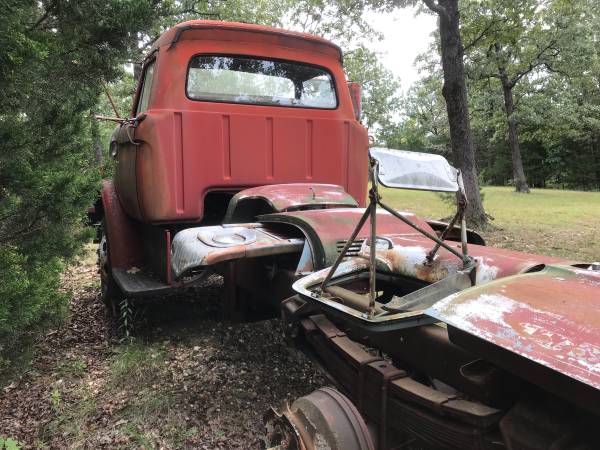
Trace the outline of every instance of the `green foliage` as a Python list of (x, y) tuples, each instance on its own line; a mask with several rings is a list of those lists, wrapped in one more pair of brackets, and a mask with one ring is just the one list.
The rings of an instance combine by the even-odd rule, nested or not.
[(410, 88), (407, 94), (401, 101), (402, 118), (399, 127), (384, 129), (384, 139), (389, 147), (393, 148), (424, 151), (431, 151), (449, 157), (451, 152), (449, 128), (445, 104), (441, 91), (441, 74), (434, 74), (421, 80)]
[(121, 75), (120, 62), (126, 57), (130, 48), (137, 46), (137, 31), (151, 26), (156, 1), (113, 0), (101, 2), (89, 0), (74, 2), (59, 0), (37, 2), (38, 1), (2, 1), (0, 21), (0, 222), (0, 372), (7, 372), (16, 351), (35, 332), (62, 316), (66, 308), (67, 295), (58, 293), (59, 276), (66, 262), (76, 254), (89, 234), (83, 227), (84, 213), (96, 194), (100, 175), (92, 151), (90, 114), (97, 104), (103, 80), (110, 81)]
[(0, 436), (0, 450), (19, 450), (20, 448), (17, 442), (17, 441), (14, 440), (10, 438), (4, 438)]
[(63, 317), (66, 309), (66, 295), (57, 293), (60, 272), (62, 268), (59, 258), (55, 257), (48, 259), (39, 258), (35, 255), (24, 255), (25, 251), (21, 251), (13, 246), (3, 246), (0, 251), (0, 371), (5, 371), (9, 368), (12, 356), (16, 354), (32, 332), (42, 324), (47, 324), (59, 318)]
[[(507, 133), (507, 120), (500, 76), (502, 68), (511, 84), (515, 105), (513, 115), (518, 125), (518, 137), (528, 184), (533, 187), (552, 187), (576, 189), (600, 189), (600, 85), (598, 74), (600, 70), (600, 39), (597, 32), (600, 16), (592, 1), (553, 0), (542, 2), (534, 0), (507, 2), (461, 0), (461, 30), (465, 53), (470, 114), (481, 180), (484, 184), (503, 185), (512, 183), (513, 172)], [(403, 114), (399, 125), (394, 132), (387, 132), (385, 140), (392, 147), (420, 149), (445, 153), (448, 146), (447, 132), (444, 128), (447, 118), (441, 91), (441, 75), (438, 56), (434, 48), (420, 58), (428, 74), (402, 98)]]
[(375, 53), (364, 46), (360, 46), (345, 54), (344, 66), (348, 79), (360, 83), (363, 89), (362, 102), (363, 121), (378, 141), (382, 132), (393, 128), (393, 116), (399, 110), (400, 102), (398, 95), (400, 84), (393, 74), (379, 62)]

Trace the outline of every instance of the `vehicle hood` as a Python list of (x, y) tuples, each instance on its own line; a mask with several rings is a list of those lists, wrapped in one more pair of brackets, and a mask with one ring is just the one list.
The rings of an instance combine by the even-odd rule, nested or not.
[[(482, 357), (494, 359), (493, 355), (499, 348), (506, 350), (503, 357), (496, 360), (501, 362), (507, 370), (522, 371), (522, 375), (530, 378), (538, 365), (583, 384), (597, 392), (600, 388), (600, 272), (568, 266), (545, 266), (542, 270), (532, 273), (521, 274), (495, 280), (481, 286), (477, 286), (450, 296), (438, 302), (426, 311), (427, 314), (447, 324), (452, 338), (454, 328), (460, 330), (464, 344), (465, 336), (472, 341), (484, 341), (494, 345), (486, 347), (479, 345), (479, 349), (486, 353)], [(528, 368), (521, 358), (512, 361), (506, 358), (506, 354), (519, 355), (530, 362)]]

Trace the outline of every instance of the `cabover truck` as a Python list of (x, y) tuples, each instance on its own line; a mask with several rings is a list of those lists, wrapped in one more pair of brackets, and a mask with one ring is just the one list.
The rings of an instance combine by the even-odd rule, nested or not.
[[(130, 119), (122, 120), (111, 138), (110, 153), (116, 161), (115, 177), (104, 182), (101, 197), (90, 214), (101, 230), (99, 253), (102, 298), (114, 310), (124, 302), (195, 285), (214, 272), (224, 277), (223, 302), (228, 318), (235, 321), (279, 317), (288, 341), (306, 351), (328, 376), (332, 385), (265, 413), (265, 447), (273, 449), (596, 449), (600, 411), (600, 265), (488, 247), (480, 235), (465, 228), (465, 202), (461, 174), (440, 156), (368, 147), (368, 133), (360, 122), (360, 87), (345, 80), (341, 49), (327, 40), (305, 34), (249, 24), (194, 20), (177, 25), (158, 38), (145, 61)], [(427, 220), (389, 207), (379, 186), (445, 192), (456, 196), (456, 215), (447, 223)]]

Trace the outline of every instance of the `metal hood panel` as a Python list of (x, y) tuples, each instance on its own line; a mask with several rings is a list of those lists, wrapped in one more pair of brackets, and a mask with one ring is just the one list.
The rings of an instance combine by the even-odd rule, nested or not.
[(259, 224), (240, 224), (236, 226), (224, 225), (199, 227), (185, 229), (176, 234), (171, 245), (171, 270), (177, 280), (191, 270), (205, 267), (232, 260), (290, 253), (298, 253), (303, 249), (304, 239), (280, 236), (264, 228)]
[[(600, 390), (600, 272), (565, 266), (548, 266), (539, 272), (517, 275), (493, 281), (450, 296), (433, 305), (425, 313), (465, 333), (507, 351), (505, 354), (519, 355), (558, 374), (580, 382), (596, 390)], [(537, 369), (530, 364), (521, 375), (526, 378)], [(509, 370), (515, 369), (516, 363), (504, 367)]]
[(268, 185), (251, 188), (238, 192), (232, 199), (229, 204), (224, 220), (225, 223), (235, 223), (235, 212), (239, 205), (247, 200), (260, 199), (270, 205), (274, 212), (279, 212), (297, 209), (301, 207), (314, 206), (335, 206), (358, 207), (358, 202), (340, 186), (328, 184), (310, 183), (292, 183), (288, 184), (282, 184)]

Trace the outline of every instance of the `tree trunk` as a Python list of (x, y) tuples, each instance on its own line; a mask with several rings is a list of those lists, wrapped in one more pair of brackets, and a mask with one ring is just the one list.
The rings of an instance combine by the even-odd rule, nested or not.
[(487, 217), (482, 202), (475, 163), (475, 154), (468, 110), (467, 94), (465, 81), (462, 44), (460, 36), (459, 23), (458, 0), (439, 0), (439, 4), (445, 9), (444, 13), (439, 14), (439, 23), (441, 43), (442, 65), (444, 76), (444, 83), (442, 92), (446, 103), (451, 141), (452, 151), (455, 163), (461, 170), (468, 202), (466, 214), (468, 222), (475, 227), (484, 227), (487, 223)]
[(509, 143), (511, 154), (513, 170), (513, 176), (516, 192), (523, 193), (529, 193), (530, 191), (524, 171), (519, 143), (518, 139), (517, 124), (514, 114), (514, 106), (513, 91), (505, 72), (501, 68), (501, 82), (503, 91), (505, 111), (507, 119)]

